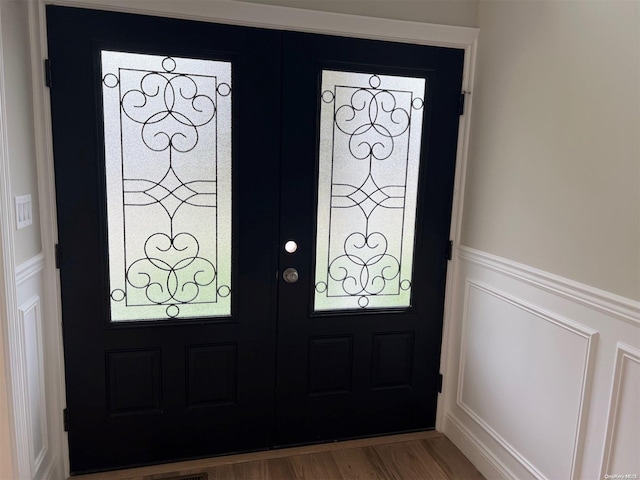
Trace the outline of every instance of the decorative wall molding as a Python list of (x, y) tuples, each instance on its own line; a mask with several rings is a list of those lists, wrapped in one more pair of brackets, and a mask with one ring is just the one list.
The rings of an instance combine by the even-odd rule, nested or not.
[(12, 422), (17, 461), (17, 477), (33, 479), (33, 458), (29, 415), (28, 375), (25, 357), (25, 341), (22, 317), (19, 313), (17, 308), (8, 319), (8, 328), (9, 360), (11, 381), (13, 422)]
[(461, 246), (457, 249), (459, 257), (469, 262), (477, 264), (549, 292), (602, 312), (640, 327), (640, 302), (630, 299), (602, 290), (501, 257), (465, 246)]
[[(487, 451), (512, 470), (517, 478), (529, 479), (559, 476), (566, 478), (596, 478), (636, 468), (638, 436), (632, 425), (636, 420), (637, 387), (640, 369), (640, 303), (487, 253), (460, 246), (455, 252), (453, 266), (456, 272), (452, 290), (448, 346), (448, 360), (444, 370), (444, 388), (440, 400), (445, 418), (440, 430), (454, 438), (469, 458), (482, 459)], [(547, 407), (535, 408), (548, 400), (555, 419), (543, 430), (556, 432), (546, 442), (538, 419), (543, 419)], [(509, 394), (510, 403), (492, 405), (492, 391)], [(478, 459), (476, 465), (487, 478), (493, 478), (495, 468)], [(476, 443), (463, 438), (460, 425), (475, 435)], [(520, 371), (527, 375), (512, 392), (511, 386)], [(515, 416), (516, 422), (512, 428), (506, 419)], [(478, 363), (484, 354), (490, 356), (485, 363)], [(491, 355), (492, 347), (503, 352)], [(524, 419), (519, 423), (519, 411)]]
[[(45, 458), (48, 450), (48, 442), (47, 419), (45, 414), (47, 405), (45, 391), (42, 328), (41, 301), (39, 295), (34, 295), (19, 307), (20, 326), (22, 343), (16, 346), (25, 374), (25, 391), (23, 395), (27, 399), (24, 412), (26, 428), (23, 434), (27, 435), (29, 445), (31, 478), (35, 477)], [(40, 444), (35, 443), (39, 440)]]
[(570, 479), (577, 478), (577, 469), (580, 463), (585, 431), (585, 424), (586, 406), (593, 372), (596, 340), (598, 336), (598, 332), (581, 324), (559, 316), (482, 283), (467, 279), (465, 286), (462, 326), (461, 351), (456, 404), (469, 416), (488, 434), (537, 479), (544, 480), (548, 478), (521, 452), (497, 431), (470, 406), (466, 404), (463, 398), (465, 387), (464, 383), (467, 353), (470, 300), (470, 293), (472, 289), (476, 289), (499, 300), (524, 311), (543, 321), (548, 322), (571, 333), (585, 340), (585, 353), (583, 361), (583, 366), (581, 387), (577, 421), (575, 428)]
[[(611, 472), (611, 462), (615, 446), (614, 442), (621, 398), (621, 391), (625, 380), (624, 375), (625, 362), (634, 362), (640, 365), (640, 350), (624, 343), (618, 342), (616, 350), (616, 355), (614, 376), (613, 380), (607, 425), (607, 430), (601, 467), (601, 478), (605, 478), (605, 474), (622, 473), (622, 472)], [(623, 472), (625, 473), (637, 473), (635, 472)]]
[(39, 254), (16, 266), (15, 277), (15, 282), (18, 287), (30, 278), (38, 274), (44, 270), (45, 264), (45, 256), (43, 252), (40, 252)]

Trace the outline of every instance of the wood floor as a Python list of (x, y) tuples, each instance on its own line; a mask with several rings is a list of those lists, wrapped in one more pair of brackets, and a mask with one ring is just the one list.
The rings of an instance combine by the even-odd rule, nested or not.
[(416, 433), (366, 439), (221, 457), (149, 467), (72, 477), (73, 480), (141, 480), (198, 479), (197, 475), (203, 474), (202, 480), (484, 480), (484, 478), (451, 442), (443, 435), (437, 432)]

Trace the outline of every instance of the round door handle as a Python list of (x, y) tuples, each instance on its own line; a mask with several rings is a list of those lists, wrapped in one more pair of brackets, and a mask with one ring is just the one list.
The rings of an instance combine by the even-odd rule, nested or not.
[(298, 271), (294, 268), (287, 268), (283, 273), (283, 279), (288, 283), (295, 283), (297, 282), (299, 278)]

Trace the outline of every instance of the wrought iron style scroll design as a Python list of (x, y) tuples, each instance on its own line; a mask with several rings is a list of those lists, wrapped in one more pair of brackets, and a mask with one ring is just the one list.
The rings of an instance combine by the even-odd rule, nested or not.
[[(394, 248), (390, 245), (388, 228), (373, 219), (379, 209), (394, 210), (401, 219), (404, 234), (408, 163), (410, 159), (409, 140), (412, 112), (423, 110), (424, 100), (410, 91), (386, 89), (381, 84), (381, 77), (373, 73), (369, 78), (369, 88), (337, 85), (331, 90), (324, 90), (321, 95), (322, 102), (333, 105), (333, 131), (331, 159), (331, 204), (329, 214), (332, 218), (339, 210), (346, 209), (359, 212), (364, 221), (364, 228), (345, 233), (334, 232), (333, 221), (329, 220), (329, 245), (326, 278), (315, 283), (316, 292), (332, 297), (356, 297), (358, 306), (363, 309), (368, 307), (372, 296), (398, 296), (401, 290), (411, 289), (411, 278), (402, 278), (401, 271), (403, 238)], [(405, 182), (401, 184), (386, 184), (383, 176), (376, 173), (376, 163), (388, 161), (394, 153), (404, 155)], [(338, 171), (349, 170), (348, 164), (355, 165), (363, 162), (369, 166), (362, 182), (355, 184), (341, 180)], [(331, 247), (333, 235), (341, 235), (341, 249)], [(337, 143), (348, 144), (348, 154), (336, 150)], [(406, 151), (396, 152), (399, 142)], [(346, 99), (341, 103), (337, 102), (339, 98)]]
[[(124, 284), (112, 289), (110, 296), (114, 302), (125, 302), (127, 307), (158, 305), (166, 306), (165, 313), (168, 318), (180, 317), (182, 305), (216, 303), (219, 297), (228, 297), (231, 292), (229, 285), (219, 284), (215, 260), (202, 256), (201, 241), (191, 232), (184, 230), (184, 220), (179, 228), (177, 220), (181, 215), (189, 215), (187, 206), (214, 211), (207, 217), (214, 220), (217, 243), (217, 156), (214, 151), (211, 156), (216, 165), (214, 178), (185, 180), (180, 172), (180, 163), (188, 160), (188, 153), (193, 151), (201, 140), (201, 128), (212, 124), (217, 136), (216, 114), (218, 102), (230, 96), (231, 88), (228, 83), (219, 83), (216, 76), (181, 73), (177, 71), (176, 58), (165, 57), (157, 70), (118, 68), (118, 72), (104, 74), (102, 81), (105, 88), (119, 90), (121, 140), (123, 124), (137, 125), (140, 142), (135, 148), (143, 148), (158, 155), (154, 175), (146, 178), (125, 178), (126, 162), (135, 162), (137, 158), (125, 158), (125, 148), (121, 147), (124, 238)], [(142, 249), (145, 255), (131, 258), (126, 245), (139, 239), (130, 240), (126, 234), (128, 228), (136, 228), (127, 224), (127, 216), (135, 209), (143, 209), (160, 206), (169, 222), (157, 221), (157, 231), (144, 238)], [(129, 76), (128, 86), (132, 77), (137, 84), (136, 88), (122, 89), (124, 76)], [(131, 301), (133, 291), (143, 292)], [(208, 86), (208, 93), (201, 92), (203, 84)]]

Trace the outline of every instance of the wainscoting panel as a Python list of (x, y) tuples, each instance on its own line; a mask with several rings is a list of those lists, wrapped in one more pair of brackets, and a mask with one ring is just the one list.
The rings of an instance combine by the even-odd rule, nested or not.
[(45, 360), (52, 357), (47, 349), (56, 344), (55, 334), (57, 326), (53, 318), (48, 317), (43, 307), (45, 295), (43, 275), (44, 271), (44, 255), (40, 254), (16, 267), (17, 306), (16, 315), (9, 319), (10, 353), (12, 369), (12, 390), (18, 458), (18, 478), (33, 480), (61, 478), (62, 472), (60, 461), (62, 437), (61, 426), (55, 422), (61, 411), (58, 390), (48, 378), (54, 378), (57, 366)]
[(45, 396), (42, 333), (41, 323), (42, 319), (41, 312), (41, 301), (39, 296), (35, 295), (19, 308), (22, 329), (24, 366), (26, 375), (27, 419), (30, 435), (30, 463), (32, 475), (40, 468), (47, 452), (46, 400)]
[(485, 286), (468, 281), (466, 291), (465, 317), (463, 321), (462, 356), (458, 393), (458, 405), (515, 457), (535, 476), (541, 478), (572, 478), (573, 460), (579, 433), (579, 420), (588, 378), (588, 370), (596, 332), (576, 325), (568, 320), (555, 317), (519, 300)]
[(444, 376), (440, 428), (474, 463), (487, 478), (570, 480), (604, 478), (603, 474), (640, 473), (637, 454), (640, 450), (639, 416), (640, 386), (640, 302), (616, 296), (494, 255), (459, 246), (452, 267), (455, 272), (445, 322), (444, 352), (442, 372)]
[(640, 476), (640, 419), (640, 350), (619, 342), (617, 350), (614, 379), (612, 391), (606, 444), (601, 476), (633, 474)]

